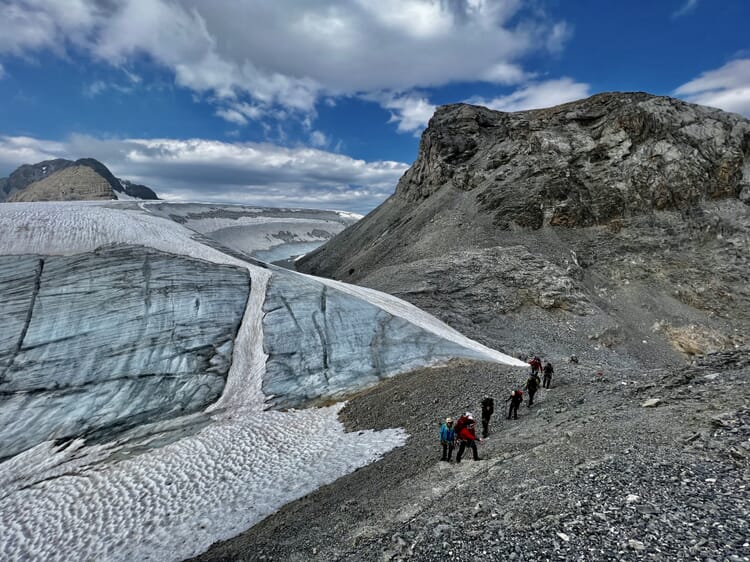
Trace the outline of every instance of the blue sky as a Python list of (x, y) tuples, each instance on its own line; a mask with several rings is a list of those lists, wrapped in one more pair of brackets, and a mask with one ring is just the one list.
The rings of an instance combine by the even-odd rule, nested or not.
[(55, 157), (100, 159), (119, 176), (149, 185), (168, 199), (332, 208), (367, 212), (391, 194), (399, 178), (416, 156), (419, 136), (437, 104), (468, 101), (507, 111), (546, 107), (604, 91), (646, 91), (713, 106), (750, 116), (750, 1), (741, 0), (254, 0), (0, 0), (0, 177), (22, 164)]

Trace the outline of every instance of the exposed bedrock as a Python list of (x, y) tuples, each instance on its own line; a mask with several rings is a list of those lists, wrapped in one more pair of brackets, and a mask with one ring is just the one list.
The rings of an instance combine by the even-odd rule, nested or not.
[(298, 407), (320, 398), (329, 399), (350, 391), (359, 390), (390, 376), (421, 366), (429, 365), (455, 357), (486, 358), (482, 353), (449, 341), (402, 318), (393, 315), (370, 303), (313, 280), (294, 274), (276, 274), (269, 281), (264, 309), (264, 350), (268, 355), (262, 391), (268, 396), (268, 403), (278, 407)]
[(46, 440), (86, 436), (107, 437), (136, 424), (162, 420), (198, 411), (215, 401), (222, 393), (231, 361), (234, 339), (244, 313), (250, 289), (249, 274), (241, 268), (214, 264), (141, 247), (111, 247), (72, 256), (0, 256), (0, 322), (4, 329), (0, 333), (0, 458), (6, 458)]
[(609, 93), (546, 109), (508, 113), (462, 104), (439, 107), (422, 136), (418, 158), (398, 183), (395, 194), (360, 221), (295, 263), (300, 271), (368, 286), (404, 298), (478, 341), (516, 353), (551, 353), (554, 359), (589, 354), (593, 363), (624, 353), (645, 365), (684, 360), (687, 356), (747, 345), (749, 294), (746, 281), (750, 243), (750, 122), (742, 116), (673, 99), (637, 93)]

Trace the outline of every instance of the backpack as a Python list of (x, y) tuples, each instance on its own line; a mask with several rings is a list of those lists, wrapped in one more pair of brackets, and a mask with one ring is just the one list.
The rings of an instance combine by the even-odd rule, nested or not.
[(494, 413), (494, 400), (491, 398), (485, 398), (487, 399), (483, 400), (481, 405), (482, 407), (482, 413)]
[(457, 438), (461, 430), (467, 426), (469, 421), (466, 417), (467, 416), (462, 416), (458, 418), (458, 419), (454, 424), (454, 429)]

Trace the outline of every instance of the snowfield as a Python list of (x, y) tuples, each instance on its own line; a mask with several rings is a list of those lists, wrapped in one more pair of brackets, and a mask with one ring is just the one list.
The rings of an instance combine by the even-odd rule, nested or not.
[[(0, 256), (43, 255), (73, 255), (112, 245), (144, 246), (171, 254), (247, 269), (252, 287), (235, 341), (227, 381), (220, 398), (203, 412), (138, 428), (112, 441), (85, 443), (83, 439), (67, 439), (57, 445), (50, 439), (0, 463), (0, 558), (4, 560), (36, 559), (53, 560), (181, 560), (202, 552), (215, 541), (233, 537), (289, 502), (379, 458), (408, 439), (402, 429), (346, 433), (336, 415), (344, 404), (320, 408), (270, 410), (264, 384), (270, 384), (264, 341), (269, 341), (274, 326), (264, 322), (264, 306), (270, 285), (295, 288), (294, 280), (334, 290), (343, 306), (354, 310), (375, 308), (385, 327), (427, 335), (403, 339), (400, 332), (382, 340), (385, 346), (400, 345), (422, 364), (431, 364), (432, 347), (425, 348), (424, 357), (418, 353), (425, 341), (439, 339), (453, 356), (466, 356), (522, 367), (525, 363), (473, 342), (417, 308), (379, 292), (250, 263), (204, 243), (196, 232), (167, 218), (149, 213), (149, 205), (109, 203), (24, 203), (0, 205)], [(371, 340), (337, 343), (348, 336), (329, 324), (318, 347), (297, 350), (307, 366), (320, 353), (336, 352), (359, 353), (357, 344), (370, 348)], [(359, 371), (343, 371), (344, 390), (357, 388)], [(289, 303), (297, 299), (300, 309), (290, 308), (291, 317), (313, 306), (298, 294), (290, 294)], [(339, 390), (319, 382), (320, 396), (335, 396)], [(271, 381), (282, 394), (292, 387), (283, 379)], [(326, 321), (325, 310), (312, 312), (316, 321)], [(324, 383), (331, 373), (310, 373)], [(272, 334), (276, 341), (284, 336), (283, 329)], [(397, 373), (384, 370), (377, 377), (391, 376)], [(359, 361), (358, 355), (351, 355), (350, 364)], [(0, 375), (0, 392), (5, 382)]]

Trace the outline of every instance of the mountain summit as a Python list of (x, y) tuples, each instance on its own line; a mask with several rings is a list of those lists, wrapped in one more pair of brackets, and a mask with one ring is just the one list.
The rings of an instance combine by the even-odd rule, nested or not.
[(393, 195), (369, 215), (297, 263), (301, 271), (355, 282), (393, 293), (433, 312), (455, 327), (485, 342), (504, 341), (527, 353), (536, 345), (554, 348), (562, 356), (605, 348), (622, 352), (639, 363), (666, 360), (674, 350), (689, 354), (738, 344), (735, 330), (746, 331), (750, 297), (742, 280), (748, 264), (747, 249), (750, 216), (750, 122), (739, 115), (644, 93), (608, 93), (546, 109), (509, 113), (463, 104), (439, 107), (423, 134), (417, 160), (401, 179)]
[(159, 198), (149, 187), (116, 178), (104, 164), (92, 158), (84, 158), (75, 161), (60, 159), (49, 160), (30, 165), (26, 164), (19, 167), (7, 178), (0, 178), (0, 201), (36, 201), (114, 199), (130, 198), (154, 200)]

